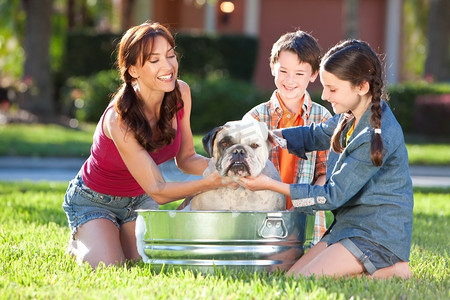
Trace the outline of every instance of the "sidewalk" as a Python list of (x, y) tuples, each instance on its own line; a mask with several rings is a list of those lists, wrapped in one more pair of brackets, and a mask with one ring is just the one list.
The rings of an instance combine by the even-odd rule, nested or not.
[[(63, 181), (67, 182), (74, 178), (85, 161), (85, 158), (49, 158), (27, 157), (0, 157), (0, 181)], [(160, 168), (166, 181), (174, 181), (193, 180), (201, 177), (182, 173), (175, 165), (172, 160), (161, 165)]]
[[(40, 158), (18, 157), (0, 157), (0, 181), (70, 181), (77, 173), (86, 159), (72, 158)], [(450, 166), (410, 166), (410, 172), (414, 186), (431, 187), (450, 187)], [(199, 178), (198, 176), (185, 174), (178, 170), (172, 160), (161, 165), (160, 168), (166, 181), (174, 181), (193, 180)]]

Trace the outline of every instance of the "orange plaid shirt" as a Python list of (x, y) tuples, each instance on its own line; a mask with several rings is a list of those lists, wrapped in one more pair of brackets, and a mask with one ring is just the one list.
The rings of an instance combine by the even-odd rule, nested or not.
[[(294, 174), (293, 179), (286, 183), (300, 183), (313, 184), (319, 176), (326, 174), (326, 162), (328, 155), (328, 151), (315, 151), (306, 154), (308, 158), (307, 160), (302, 159), (294, 155), (288, 153), (292, 159), (289, 163)], [(245, 118), (249, 116), (268, 125), (269, 130), (284, 128), (281, 121), (283, 116), (283, 106), (280, 102), (277, 96), (277, 91), (274, 91), (269, 101), (258, 105), (249, 111), (244, 117)], [(301, 112), (298, 112), (300, 119), (295, 122), (303, 122), (303, 125), (307, 126), (313, 123), (321, 123), (331, 118), (330, 112), (324, 107), (312, 101), (308, 92), (306, 90), (301, 107)], [(323, 211), (317, 211), (315, 220), (313, 244), (317, 243), (323, 235), (326, 230), (326, 226), (325, 215)], [(275, 166), (281, 173), (280, 155), (281, 151), (278, 147), (271, 150), (270, 157)], [(292, 204), (290, 200), (287, 204), (287, 208)], [(283, 153), (281, 159), (284, 159)]]

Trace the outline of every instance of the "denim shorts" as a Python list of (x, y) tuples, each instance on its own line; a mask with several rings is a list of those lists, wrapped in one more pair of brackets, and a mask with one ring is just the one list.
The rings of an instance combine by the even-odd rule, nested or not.
[[(364, 238), (358, 237), (350, 237), (339, 241), (342, 245), (356, 257), (360, 263), (364, 265), (366, 271), (371, 275), (377, 270), (391, 266), (396, 263), (401, 261), (398, 257), (389, 250), (381, 245), (377, 243)], [(330, 245), (328, 242), (330, 236), (326, 234), (321, 241), (327, 242), (328, 247)]]
[(152, 209), (157, 210), (159, 206), (149, 195), (145, 194), (134, 197), (123, 197), (108, 195), (96, 192), (85, 185), (79, 173), (74, 179), (70, 181), (64, 198), (63, 209), (67, 216), (72, 238), (80, 226), (91, 220), (103, 218), (112, 221), (119, 229), (122, 224), (136, 220), (137, 216), (136, 209)]

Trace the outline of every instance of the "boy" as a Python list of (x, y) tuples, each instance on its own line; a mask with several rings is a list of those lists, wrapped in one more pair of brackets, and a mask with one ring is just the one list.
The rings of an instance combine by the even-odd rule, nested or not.
[[(324, 107), (312, 101), (306, 90), (309, 82), (314, 82), (318, 75), (321, 57), (321, 50), (316, 40), (307, 33), (299, 30), (284, 34), (274, 44), (271, 51), (270, 62), (271, 73), (274, 77), (276, 88), (269, 101), (258, 105), (249, 111), (243, 118), (253, 118), (267, 124), (270, 130), (323, 122), (332, 117), (329, 111)], [(271, 150), (270, 158), (278, 170), (284, 183), (304, 183), (321, 185), (325, 183), (327, 151), (315, 151), (307, 154), (308, 160), (301, 159), (284, 149), (278, 147)], [(323, 211), (316, 212), (315, 220), (313, 245), (319, 241), (326, 229), (325, 215)], [(286, 209), (292, 209), (292, 204), (291, 198), (287, 197)]]

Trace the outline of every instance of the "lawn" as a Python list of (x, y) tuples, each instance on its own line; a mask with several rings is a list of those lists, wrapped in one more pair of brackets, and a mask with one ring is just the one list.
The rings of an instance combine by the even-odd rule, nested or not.
[[(85, 124), (79, 129), (70, 129), (54, 125), (33, 124), (32, 126), (25, 124), (10, 124), (6, 125), (0, 125), (0, 156), (26, 156), (47, 157), (51, 156), (62, 157), (88, 157), (92, 141), (92, 137), (95, 126), (91, 124)], [(406, 136), (410, 164), (415, 165), (446, 165), (450, 166), (450, 139), (432, 139), (425, 137)], [(202, 135), (198, 134), (194, 136), (194, 143), (196, 151), (202, 155), (206, 155), (201, 142)]]
[(142, 263), (132, 264), (122, 267), (112, 267), (91, 271), (89, 267), (77, 265), (75, 261), (64, 253), (69, 237), (69, 231), (65, 215), (61, 207), (63, 197), (67, 184), (51, 182), (30, 183), (24, 182), (20, 183), (0, 182), (0, 202), (3, 206), (0, 216), (0, 299), (218, 299), (449, 299), (450, 295), (448, 250), (450, 246), (448, 234), (450, 215), (450, 189), (415, 189), (415, 197), (413, 243), (411, 255), (412, 278), (408, 280), (393, 279), (385, 280), (370, 280), (365, 277), (344, 279), (321, 278), (317, 280), (312, 278), (301, 278), (297, 279), (286, 277), (281, 273), (271, 274), (251, 273), (204, 275), (174, 270), (159, 274), (154, 272), (151, 265)]

